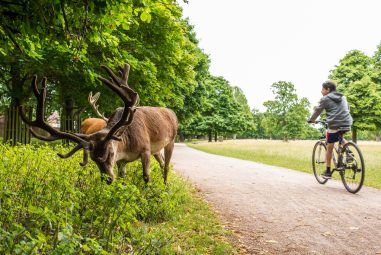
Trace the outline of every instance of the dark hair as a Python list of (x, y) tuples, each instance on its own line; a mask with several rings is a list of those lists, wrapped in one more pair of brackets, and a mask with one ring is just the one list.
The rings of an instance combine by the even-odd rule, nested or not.
[(335, 91), (336, 91), (336, 86), (335, 82), (334, 82), (330, 80), (326, 81), (322, 84), (323, 88), (327, 89), (328, 91), (328, 88), (330, 92)]

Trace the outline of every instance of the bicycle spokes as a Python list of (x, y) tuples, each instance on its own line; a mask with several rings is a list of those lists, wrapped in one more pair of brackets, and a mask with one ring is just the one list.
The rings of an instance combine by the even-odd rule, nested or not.
[(313, 170), (315, 177), (320, 184), (323, 184), (327, 182), (327, 179), (322, 178), (322, 174), (326, 169), (325, 159), (326, 157), (326, 145), (322, 142), (318, 141), (315, 145), (313, 150), (312, 159), (312, 164)]
[(341, 175), (343, 183), (345, 187), (349, 192), (354, 193), (358, 192), (361, 188), (363, 184), (365, 171), (364, 162), (361, 152), (355, 144), (351, 142), (349, 142), (343, 146), (342, 159), (342, 168)]

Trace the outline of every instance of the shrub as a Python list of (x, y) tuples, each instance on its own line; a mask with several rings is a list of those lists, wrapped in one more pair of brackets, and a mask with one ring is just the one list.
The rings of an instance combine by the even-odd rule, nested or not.
[(53, 149), (47, 145), (10, 147), (6, 145), (0, 145), (0, 254), (84, 254), (157, 253), (164, 251), (171, 253), (171, 234), (164, 230), (150, 231), (149, 223), (158, 223), (175, 218), (179, 209), (189, 195), (184, 190), (184, 184), (178, 180), (167, 186), (164, 185), (160, 167), (153, 159), (151, 166), (151, 174), (152, 180), (147, 186), (143, 180), (140, 162), (130, 163), (127, 170), (127, 177), (123, 179), (117, 179), (111, 186), (101, 181), (99, 169), (92, 162), (85, 168), (80, 167), (81, 157), (80, 152), (68, 159), (61, 159), (56, 156), (57, 151), (63, 153), (69, 149), (58, 145)]

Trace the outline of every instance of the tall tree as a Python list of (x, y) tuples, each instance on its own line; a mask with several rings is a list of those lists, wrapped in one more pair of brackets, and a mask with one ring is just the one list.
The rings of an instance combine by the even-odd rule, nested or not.
[(249, 137), (258, 138), (264, 138), (265, 136), (265, 130), (263, 125), (264, 113), (255, 108), (254, 107), (251, 111), (253, 118), (253, 126), (251, 130), (250, 129), (248, 130), (249, 134)]
[(234, 86), (232, 87), (233, 91), (233, 98), (236, 104), (236, 105), (238, 116), (237, 120), (236, 118), (236, 123), (231, 123), (235, 125), (236, 125), (235, 133), (240, 134), (241, 134), (249, 130), (253, 130), (254, 128), (254, 119), (252, 114), (246, 97), (242, 90), (238, 87)]
[(357, 130), (374, 130), (380, 125), (377, 117), (379, 113), (379, 109), (380, 88), (374, 81), (376, 80), (371, 77), (376, 77), (372, 59), (360, 51), (356, 50), (352, 50), (345, 55), (340, 61), (338, 66), (335, 67), (331, 72), (329, 78), (336, 81), (338, 84), (338, 90), (346, 95), (350, 106), (350, 111), (354, 121), (352, 132), (352, 140), (357, 143)]
[(309, 103), (306, 98), (299, 99), (293, 84), (285, 81), (280, 81), (272, 84), (272, 91), (275, 96), (274, 100), (265, 101), (264, 106), (267, 108), (264, 116), (263, 124), (269, 136), (274, 137), (279, 137), (286, 141), (290, 138), (300, 137), (306, 127), (306, 123), (309, 113), (308, 109)]
[[(217, 77), (209, 75), (204, 81), (205, 93), (207, 97), (201, 115), (193, 119), (189, 126), (193, 130), (199, 133), (206, 133), (209, 137), (209, 141), (212, 141), (214, 134), (214, 139), (217, 140), (217, 135), (235, 134), (244, 130), (252, 123), (252, 115), (244, 110), (248, 108), (247, 101), (243, 94), (237, 94), (238, 97), (245, 100), (238, 102), (234, 95), (234, 89), (230, 85), (228, 81), (221, 77)], [(241, 91), (237, 92), (235, 93), (242, 93)]]
[(377, 86), (381, 87), (381, 42), (378, 46), (377, 44), (377, 48), (375, 52), (373, 57), (372, 58), (374, 66), (374, 70), (372, 74), (372, 78), (377, 85)]

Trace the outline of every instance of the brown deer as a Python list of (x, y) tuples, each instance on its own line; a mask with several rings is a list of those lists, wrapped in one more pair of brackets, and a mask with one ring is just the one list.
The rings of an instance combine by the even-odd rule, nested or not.
[(98, 109), (99, 105), (96, 105), (97, 100), (99, 99), (100, 93), (98, 92), (93, 96), (91, 91), (89, 94), (88, 101), (90, 105), (91, 105), (95, 112), (100, 118), (88, 118), (82, 121), (80, 129), (81, 133), (86, 134), (91, 134), (101, 130), (107, 126), (108, 119), (103, 115), (105, 114), (101, 114)]
[[(63, 132), (55, 129), (45, 122), (46, 77), (42, 81), (42, 90), (38, 89), (36, 75), (32, 81), (32, 89), (37, 99), (36, 120), (32, 121), (26, 117), (23, 107), (19, 107), (22, 120), (29, 125), (32, 134), (37, 138), (46, 141), (52, 141), (60, 139), (68, 139), (78, 144), (71, 151), (64, 155), (58, 154), (61, 158), (67, 158), (71, 156), (80, 149), (83, 149), (83, 161), (79, 164), (84, 167), (88, 162), (88, 157), (89, 151), (91, 158), (97, 165), (101, 172), (108, 175), (107, 182), (110, 183), (114, 180), (113, 166), (117, 163), (120, 175), (125, 175), (125, 164), (140, 158), (142, 162), (143, 170), (143, 176), (146, 183), (150, 180), (150, 156), (153, 155), (160, 164), (161, 168), (164, 168), (164, 182), (167, 183), (168, 170), (171, 157), (174, 146), (174, 142), (177, 130), (177, 119), (175, 113), (170, 109), (158, 107), (135, 107), (138, 100), (138, 94), (129, 87), (127, 83), (130, 66), (125, 64), (123, 70), (121, 67), (120, 77), (116, 76), (107, 66), (100, 66), (110, 75), (110, 80), (100, 77), (99, 78), (102, 82), (116, 93), (124, 101), (124, 106), (117, 109), (110, 117), (106, 127), (99, 131), (89, 135), (85, 134), (71, 133)], [(42, 136), (34, 131), (35, 127), (40, 128), (48, 132), (50, 136)], [(164, 160), (160, 153), (164, 147)]]

